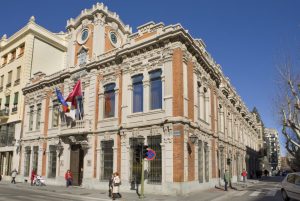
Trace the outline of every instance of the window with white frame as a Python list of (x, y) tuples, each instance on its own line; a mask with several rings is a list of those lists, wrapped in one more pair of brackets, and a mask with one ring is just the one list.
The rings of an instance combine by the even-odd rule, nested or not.
[(138, 112), (142, 112), (143, 110), (143, 75), (141, 74), (132, 77), (133, 95), (132, 99), (133, 97), (132, 105), (133, 109), (132, 112), (134, 113)]
[(116, 84), (115, 83), (111, 83), (104, 86), (104, 118), (108, 118), (116, 116), (115, 115), (115, 88)]
[(159, 70), (156, 70), (149, 72), (150, 80), (150, 110), (159, 109), (163, 108), (162, 107), (162, 83), (161, 76), (162, 72), (159, 68)]
[(33, 122), (34, 110), (34, 106), (30, 106), (29, 117), (29, 131), (32, 131), (33, 129)]
[(41, 109), (41, 104), (38, 104), (37, 107), (36, 122), (36, 130), (39, 130), (40, 129), (41, 115), (41, 111), (42, 107)]
[(27, 176), (25, 177), (29, 176), (30, 170), (30, 161), (31, 153), (31, 149), (28, 145), (26, 148), (25, 146), (25, 150), (24, 165), (24, 176)]
[(224, 127), (224, 109), (222, 105), (220, 104), (219, 103), (218, 114), (219, 112), (218, 118), (219, 122), (218, 120), (218, 125), (219, 131), (224, 133), (225, 128)]
[(33, 154), (32, 163), (32, 167), (37, 173), (38, 163), (38, 157), (39, 153), (38, 155), (39, 150), (39, 146), (34, 146), (33, 149)]

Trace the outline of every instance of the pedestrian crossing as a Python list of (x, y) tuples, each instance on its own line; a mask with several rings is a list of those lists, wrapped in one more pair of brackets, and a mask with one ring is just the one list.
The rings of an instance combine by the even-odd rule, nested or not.
[(251, 198), (252, 197), (275, 197), (279, 190), (278, 188), (265, 188), (267, 189), (253, 190), (233, 191), (231, 191), (227, 192), (221, 196), (217, 197), (210, 201), (219, 201), (228, 200), (232, 197), (234, 201), (236, 197), (237, 200), (240, 200), (241, 196), (243, 198), (247, 197)]

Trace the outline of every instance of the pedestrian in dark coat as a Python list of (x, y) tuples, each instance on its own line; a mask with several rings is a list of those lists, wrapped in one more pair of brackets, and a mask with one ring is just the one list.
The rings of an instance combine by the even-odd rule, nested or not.
[(15, 179), (17, 175), (17, 171), (15, 168), (11, 173), (12, 181), (10, 182), (16, 184), (16, 183)]
[(224, 177), (225, 187), (225, 191), (228, 191), (227, 187), (229, 182), (229, 175), (228, 170), (225, 170)]

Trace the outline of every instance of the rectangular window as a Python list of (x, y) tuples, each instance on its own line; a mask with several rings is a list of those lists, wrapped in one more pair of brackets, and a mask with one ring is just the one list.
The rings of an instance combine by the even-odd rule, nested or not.
[(0, 81), (0, 87), (3, 88), (4, 80), (4, 75), (2, 75)]
[(33, 120), (34, 110), (34, 106), (30, 106), (29, 119), (29, 131), (32, 131), (33, 129)]
[(25, 45), (22, 45), (20, 48), (19, 57), (21, 57), (24, 53)]
[(57, 158), (56, 147), (55, 145), (51, 145), (49, 146), (49, 150), (48, 167), (48, 178), (55, 178), (56, 176), (56, 172)]
[(11, 61), (13, 61), (16, 57), (16, 50), (15, 50), (11, 52)]
[(114, 141), (112, 140), (108, 140), (110, 141), (102, 141), (101, 144), (101, 151), (102, 149), (101, 156), (101, 180), (108, 180), (110, 179), (113, 172), (113, 147)]
[(159, 135), (155, 136), (149, 136), (147, 137), (148, 147), (153, 150), (155, 151), (156, 155), (154, 159), (149, 161), (149, 162), (148, 183), (155, 184), (160, 184), (162, 181), (162, 166), (161, 147), (161, 136)]
[(25, 151), (24, 166), (24, 175), (25, 177), (29, 176), (30, 168), (30, 160), (31, 152), (30, 147), (25, 147)]
[(14, 100), (13, 105), (16, 107), (18, 103), (19, 92), (16, 92), (14, 95)]
[(12, 79), (12, 71), (10, 71), (9, 73), (8, 71), (8, 76), (7, 85), (10, 85), (6, 87), (12, 86), (11, 85)]
[(104, 92), (104, 110), (104, 118), (114, 117), (115, 115), (115, 84), (113, 83), (114, 84), (109, 84), (105, 86), (104, 87), (105, 91)]
[(209, 148), (207, 143), (205, 143), (204, 151), (205, 161), (205, 181), (208, 182), (209, 182)]
[(52, 127), (58, 127), (59, 121), (59, 105), (57, 100), (53, 101), (52, 116)]
[(6, 96), (5, 106), (8, 108), (9, 108), (10, 102), (10, 96), (8, 96), (10, 95)]
[(15, 86), (19, 84), (20, 84), (21, 68), (22, 67), (18, 67), (17, 70), (17, 74), (16, 79), (14, 85)]
[(40, 129), (41, 115), (41, 111), (42, 107), (41, 109), (41, 104), (38, 104), (37, 107), (36, 124), (36, 129), (39, 130)]
[(37, 173), (38, 163), (38, 153), (39, 147), (38, 146), (34, 146), (33, 149), (33, 153), (32, 164), (32, 168), (36, 170)]
[(161, 74), (162, 74), (161, 70), (156, 70), (149, 73), (150, 77), (150, 110), (159, 109), (163, 108), (162, 107), (162, 87)]
[(7, 63), (7, 56), (6, 54), (3, 58), (3, 65), (6, 65)]
[(198, 178), (200, 183), (203, 183), (203, 164), (204, 166), (203, 161), (203, 144), (201, 140), (199, 140), (198, 143)]
[(140, 112), (144, 111), (143, 110), (143, 75), (137, 75), (133, 77), (132, 76), (133, 88), (133, 113)]

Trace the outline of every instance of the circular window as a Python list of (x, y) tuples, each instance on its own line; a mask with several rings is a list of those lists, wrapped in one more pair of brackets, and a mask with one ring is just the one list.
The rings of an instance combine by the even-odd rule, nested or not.
[(77, 38), (77, 42), (80, 44), (82, 44), (86, 42), (89, 36), (89, 30), (86, 28), (84, 29), (78, 34)]
[(87, 29), (86, 29), (82, 31), (81, 36), (81, 40), (84, 41), (88, 38), (88, 34), (89, 34)]
[(115, 32), (110, 32), (110, 39), (114, 46), (115, 45), (118, 43), (118, 38)]

